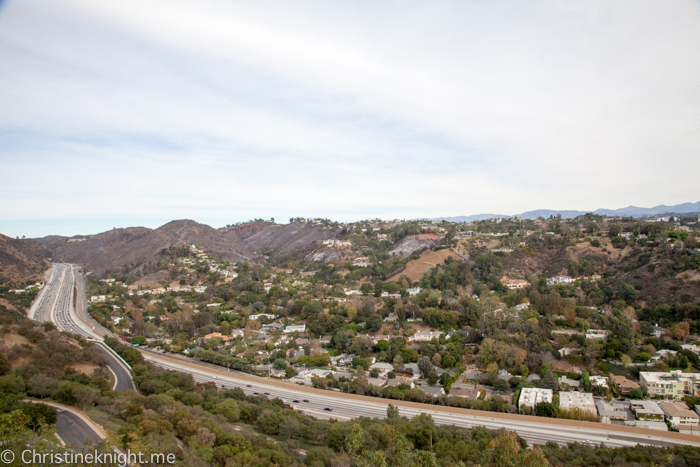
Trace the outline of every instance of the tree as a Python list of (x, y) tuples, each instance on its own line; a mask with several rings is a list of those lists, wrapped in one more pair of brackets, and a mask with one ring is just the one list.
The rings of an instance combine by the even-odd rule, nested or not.
[(555, 417), (555, 409), (553, 404), (548, 402), (540, 402), (535, 405), (535, 409), (534, 411), (537, 416), (546, 417)]
[(31, 393), (32, 394), (41, 397), (46, 397), (50, 395), (58, 388), (58, 384), (56, 380), (47, 376), (43, 375), (34, 375), (28, 381)]
[(378, 378), (379, 376), (379, 369), (377, 368), (372, 368), (370, 371), (370, 377), (374, 378)]
[(497, 378), (493, 386), (497, 391), (506, 391), (510, 388), (508, 382), (500, 378)]
[(272, 365), (272, 367), (276, 370), (285, 370), (287, 367), (287, 363), (285, 359), (280, 358), (276, 359), (275, 359)]
[(288, 417), (280, 424), (279, 429), (279, 434), (283, 436), (287, 436), (288, 441), (293, 435), (296, 438), (300, 432), (302, 427), (301, 423), (294, 417)]
[(419, 359), (417, 363), (418, 367), (421, 372), (423, 377), (426, 377), (431, 370), (433, 369), (433, 365), (429, 357), (425, 356), (424, 356)]
[(643, 394), (641, 389), (639, 388), (632, 388), (629, 393), (629, 397), (632, 399), (641, 399), (643, 398)]
[(637, 356), (637, 360), (640, 362), (647, 362), (651, 359), (651, 355), (649, 353), (645, 352), (640, 352)]
[(396, 406), (391, 405), (393, 404), (389, 404), (387, 410), (387, 418), (390, 419), (394, 419), (399, 418), (399, 408)]
[(227, 336), (229, 335), (230, 331), (230, 325), (228, 321), (223, 321), (220, 326), (220, 331), (222, 335)]

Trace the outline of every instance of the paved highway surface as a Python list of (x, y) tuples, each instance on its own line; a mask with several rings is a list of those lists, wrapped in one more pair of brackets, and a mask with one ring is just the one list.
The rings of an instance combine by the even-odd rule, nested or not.
[(97, 432), (80, 417), (72, 412), (58, 409), (57, 414), (56, 429), (58, 435), (65, 444), (75, 449), (86, 450), (98, 445), (103, 441)]
[(31, 307), (28, 316), (32, 319), (42, 322), (52, 321), (59, 330), (72, 332), (88, 340), (96, 342), (97, 346), (104, 355), (110, 370), (114, 376), (115, 380), (114, 391), (120, 391), (135, 388), (132, 381), (129, 366), (109, 348), (102, 343), (105, 336), (113, 336), (113, 334), (103, 329), (87, 312), (87, 296), (85, 280), (80, 272), (68, 264), (57, 263), (51, 268), (50, 278)]
[[(240, 387), (247, 395), (262, 395), (283, 400), (294, 408), (313, 416), (346, 420), (363, 416), (385, 418), (388, 404), (401, 405), (401, 402), (371, 397), (371, 401), (351, 399), (337, 392), (329, 391), (307, 391), (295, 385), (289, 385), (275, 381), (229, 372), (224, 368), (207, 365), (195, 364), (170, 358), (166, 359), (154, 352), (141, 352), (146, 359), (163, 368), (191, 373), (196, 382), (214, 382), (217, 386), (227, 388)], [(400, 406), (401, 415), (410, 417), (422, 413), (430, 414), (437, 424), (453, 425), (465, 427), (484, 426), (490, 429), (504, 428), (515, 431), (531, 444), (542, 444), (551, 441), (564, 445), (570, 442), (584, 442), (615, 447), (632, 446), (639, 444), (657, 445), (686, 444), (700, 446), (700, 438), (695, 442), (670, 438), (661, 433), (652, 435), (639, 432), (619, 432), (604, 424), (596, 424), (596, 428), (542, 423), (545, 419), (538, 417), (524, 417), (520, 420), (515, 420), (500, 418), (500, 413), (482, 412), (486, 415), (468, 415), (452, 409), (424, 404), (410, 404), (411, 407)]]
[[(665, 433), (639, 429), (621, 430), (605, 424), (580, 424), (558, 420), (549, 422), (539, 417), (512, 417), (492, 412), (479, 413), (424, 404), (409, 404), (377, 398), (358, 398), (331, 391), (318, 391), (233, 372), (227, 372), (220, 367), (204, 364), (194, 364), (181, 360), (165, 357), (154, 352), (144, 351), (143, 355), (146, 359), (163, 368), (190, 373), (197, 382), (215, 382), (219, 387), (230, 388), (239, 387), (247, 394), (280, 398), (295, 409), (313, 416), (346, 420), (358, 417), (385, 417), (388, 403), (393, 403), (400, 406), (400, 414), (408, 417), (422, 413), (430, 414), (437, 424), (455, 425), (464, 427), (483, 426), (490, 429), (508, 429), (516, 432), (531, 444), (542, 444), (551, 441), (564, 445), (570, 442), (580, 442), (618, 447), (642, 444), (663, 446), (677, 444), (700, 446), (700, 438), (695, 441)], [(93, 340), (101, 340), (106, 332), (98, 326), (89, 325), (90, 320), (79, 315), (87, 310), (78, 306), (77, 312), (65, 304), (70, 302), (74, 288), (65, 286), (76, 279), (80, 292), (78, 299), (86, 300), (81, 284), (82, 276), (74, 271), (69, 265), (55, 265), (50, 283), (45, 288), (50, 294), (37, 300), (39, 306), (31, 308), (39, 320), (51, 320), (62, 329), (71, 330)]]

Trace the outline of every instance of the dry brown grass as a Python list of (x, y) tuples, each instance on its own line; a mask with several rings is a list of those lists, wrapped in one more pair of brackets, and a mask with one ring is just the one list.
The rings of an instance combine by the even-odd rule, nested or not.
[(447, 249), (435, 251), (425, 251), (418, 259), (410, 261), (404, 271), (398, 273), (386, 280), (386, 282), (395, 282), (399, 281), (401, 276), (407, 276), (414, 282), (420, 280), (429, 269), (433, 268), (437, 265), (443, 264), (446, 259), (451, 256), (458, 261), (462, 259), (452, 251)]
[(90, 377), (93, 375), (94, 371), (98, 369), (98, 365), (91, 363), (76, 363), (69, 366), (77, 371), (85, 374)]

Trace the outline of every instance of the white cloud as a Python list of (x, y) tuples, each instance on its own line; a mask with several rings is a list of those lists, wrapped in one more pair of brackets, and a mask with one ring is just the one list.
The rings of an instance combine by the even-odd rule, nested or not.
[(239, 219), (282, 214), (339, 217), (408, 217), (493, 212), (513, 213), (536, 208), (584, 209), (695, 201), (699, 150), (700, 61), (695, 60), (700, 42), (697, 2), (483, 2), (379, 3), (122, 1), (108, 2), (58, 0), (53, 2), (11, 2), (0, 15), (0, 131), (8, 142), (0, 153), (7, 180), (0, 188), (0, 219), (30, 219), (124, 215)]

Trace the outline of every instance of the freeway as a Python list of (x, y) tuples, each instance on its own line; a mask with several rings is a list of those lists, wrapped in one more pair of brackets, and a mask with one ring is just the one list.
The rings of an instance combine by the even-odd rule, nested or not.
[(130, 367), (112, 350), (102, 343), (105, 336), (113, 337), (112, 333), (102, 328), (87, 312), (87, 296), (85, 280), (80, 272), (70, 264), (56, 263), (52, 265), (50, 277), (31, 307), (28, 314), (29, 318), (42, 322), (53, 322), (59, 330), (71, 332), (80, 336), (87, 340), (95, 342), (105, 358), (109, 369), (113, 374), (115, 381), (113, 388), (116, 391), (135, 389), (130, 372)]
[(488, 412), (483, 412), (425, 404), (402, 402), (297, 386), (282, 382), (219, 369), (211, 365), (204, 365), (164, 356), (160, 354), (142, 349), (142, 355), (152, 363), (166, 369), (190, 373), (197, 382), (214, 382), (219, 388), (239, 388), (249, 395), (258, 395), (281, 399), (296, 410), (318, 417), (348, 420), (359, 417), (385, 417), (388, 404), (398, 405), (402, 416), (410, 417), (423, 413), (431, 415), (436, 424), (466, 427), (483, 426), (489, 429), (506, 429), (514, 431), (531, 444), (544, 444), (550, 440), (564, 446), (571, 442), (584, 442), (588, 444), (604, 444), (611, 447), (633, 446), (637, 444), (666, 446), (676, 444), (686, 444), (700, 447), (700, 438), (683, 435), (613, 425)]
[[(514, 431), (531, 444), (543, 444), (550, 441), (563, 445), (572, 442), (620, 447), (639, 444), (664, 446), (678, 444), (700, 447), (700, 439), (689, 435), (656, 431), (623, 426), (477, 411), (440, 406), (382, 399), (297, 386), (282, 382), (225, 370), (212, 365), (198, 364), (140, 349), (147, 361), (166, 369), (190, 373), (197, 382), (212, 382), (223, 388), (240, 388), (247, 394), (281, 399), (295, 409), (317, 417), (347, 420), (359, 417), (385, 417), (388, 403), (399, 406), (401, 415), (409, 417), (423, 413), (431, 415), (437, 424), (466, 427), (483, 426), (490, 429), (506, 429)], [(49, 320), (55, 323), (59, 328), (80, 334), (91, 340), (100, 340), (108, 333), (87, 316), (83, 277), (69, 265), (55, 265), (49, 283), (45, 288), (48, 294), (37, 299), (38, 305), (32, 309), (39, 320)], [(76, 310), (70, 305), (76, 287), (79, 292), (75, 303), (85, 300)], [(71, 280), (79, 284), (73, 288)], [(126, 363), (120, 365), (125, 372)], [(125, 379), (118, 376), (117, 381)]]

